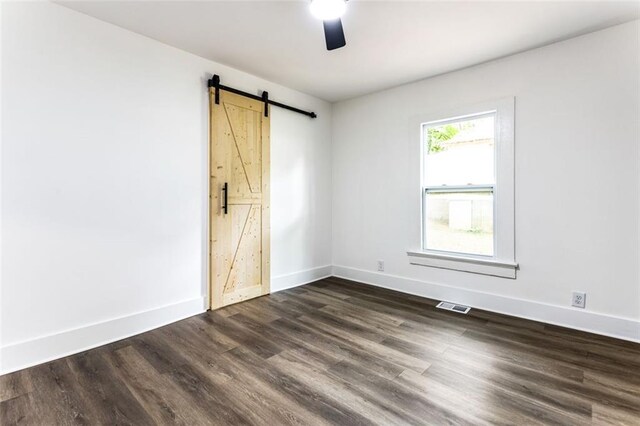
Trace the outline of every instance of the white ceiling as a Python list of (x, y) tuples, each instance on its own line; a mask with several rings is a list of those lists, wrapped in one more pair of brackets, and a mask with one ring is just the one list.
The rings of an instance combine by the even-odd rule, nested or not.
[(458, 69), (639, 18), (640, 2), (566, 2), (509, 2), (350, 1), (343, 21), (347, 43), (345, 48), (329, 52), (325, 48), (321, 22), (311, 16), (307, 0), (291, 1), (61, 1), (65, 6), (190, 52), (330, 101), (336, 101)]

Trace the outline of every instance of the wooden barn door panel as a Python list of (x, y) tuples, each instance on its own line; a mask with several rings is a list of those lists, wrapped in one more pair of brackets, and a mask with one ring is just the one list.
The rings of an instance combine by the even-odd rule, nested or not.
[[(213, 88), (210, 92), (211, 118), (211, 155), (210, 164), (211, 178), (210, 185), (211, 205), (210, 212), (211, 246), (210, 261), (211, 281), (210, 308), (214, 309), (244, 300), (269, 293), (269, 174), (269, 118), (264, 116), (264, 103), (221, 91), (219, 104), (215, 104)], [(226, 214), (224, 210), (224, 186), (226, 182), (227, 186)]]

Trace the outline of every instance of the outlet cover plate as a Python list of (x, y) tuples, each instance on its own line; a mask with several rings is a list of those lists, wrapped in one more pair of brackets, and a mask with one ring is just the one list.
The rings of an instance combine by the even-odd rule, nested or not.
[(572, 306), (580, 308), (585, 308), (586, 300), (586, 294), (587, 293), (574, 291), (572, 294)]

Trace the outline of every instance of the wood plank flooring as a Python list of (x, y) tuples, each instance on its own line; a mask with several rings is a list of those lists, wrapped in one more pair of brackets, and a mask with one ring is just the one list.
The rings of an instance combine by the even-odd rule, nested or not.
[(163, 424), (349, 425), (538, 424), (617, 424), (640, 425), (640, 344), (627, 342), (476, 310), (467, 316), (435, 309), (435, 301), (332, 278), (197, 316), (87, 352), (0, 377), (0, 425), (64, 425), (69, 424), (140, 425)]

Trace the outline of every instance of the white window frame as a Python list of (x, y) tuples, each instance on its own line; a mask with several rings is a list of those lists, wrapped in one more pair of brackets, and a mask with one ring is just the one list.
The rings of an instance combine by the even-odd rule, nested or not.
[[(516, 278), (516, 270), (518, 266), (515, 260), (515, 187), (514, 126), (515, 98), (510, 97), (418, 116), (412, 120), (411, 129), (412, 153), (420, 160), (412, 167), (419, 175), (415, 181), (420, 182), (419, 213), (419, 222), (417, 236), (412, 244), (415, 248), (407, 252), (411, 264), (510, 278)], [(423, 133), (423, 126), (462, 120), (466, 118), (471, 119), (495, 112), (495, 184), (489, 185), (447, 187), (447, 191), (456, 189), (469, 190), (480, 190), (492, 187), (494, 206), (494, 247), (493, 256), (467, 254), (425, 249), (424, 214), (424, 202), (426, 195), (426, 190), (430, 188), (437, 192), (437, 188), (424, 186), (423, 180)]]

